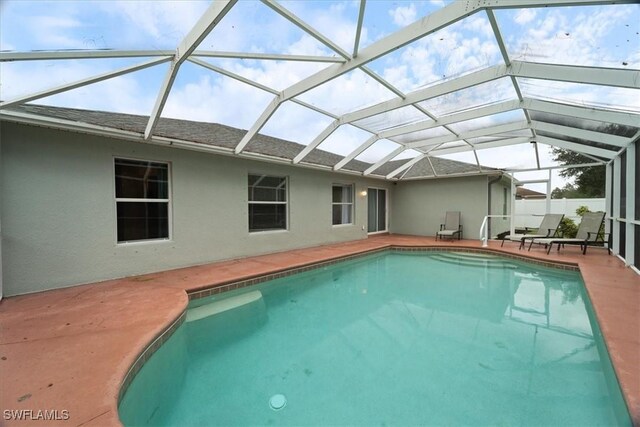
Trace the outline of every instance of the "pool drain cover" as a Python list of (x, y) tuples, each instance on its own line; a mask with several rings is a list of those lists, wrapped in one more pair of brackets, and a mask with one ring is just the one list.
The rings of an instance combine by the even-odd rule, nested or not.
[(270, 398), (269, 403), (270, 407), (274, 410), (276, 411), (281, 409), (285, 407), (287, 402), (287, 400), (285, 396), (281, 394), (275, 394)]

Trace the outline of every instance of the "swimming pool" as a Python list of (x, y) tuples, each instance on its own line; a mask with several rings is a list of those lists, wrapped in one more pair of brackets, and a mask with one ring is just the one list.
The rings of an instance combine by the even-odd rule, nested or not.
[(444, 252), (401, 252), (389, 251), (264, 283), (260, 285), (192, 302), (186, 320), (140, 370), (121, 401), (120, 415), (124, 425), (460, 425), (630, 425), (628, 413), (578, 272), (548, 268), (491, 255)]

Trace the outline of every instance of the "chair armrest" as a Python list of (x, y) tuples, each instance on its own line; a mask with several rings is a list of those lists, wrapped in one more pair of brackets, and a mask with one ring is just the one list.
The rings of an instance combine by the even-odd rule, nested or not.
[(444, 228), (444, 225), (446, 224), (440, 224), (440, 230), (441, 232)]
[[(598, 236), (600, 233), (598, 232), (594, 233), (590, 232), (587, 232), (587, 238), (584, 240), (587, 242), (591, 241), (593, 242), (597, 242), (598, 240)], [(591, 236), (593, 235), (595, 234), (595, 239), (591, 240)], [(604, 238), (603, 241), (604, 243)]]

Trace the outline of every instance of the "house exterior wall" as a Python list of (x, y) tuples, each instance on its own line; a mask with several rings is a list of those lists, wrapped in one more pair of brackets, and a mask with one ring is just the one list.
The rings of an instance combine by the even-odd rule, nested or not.
[[(109, 138), (3, 122), (0, 129), (1, 149), (1, 169), (2, 267), (4, 295), (8, 296), (221, 260), (357, 239), (366, 238), (367, 200), (359, 193), (368, 186), (387, 188), (393, 203), (395, 186), (384, 181), (322, 171), (124, 141)], [(114, 156), (171, 163), (171, 240), (116, 245), (116, 218), (114, 192)], [(288, 176), (289, 198), (288, 211), (289, 231), (248, 233), (247, 181), (249, 172)], [(355, 225), (331, 226), (331, 187), (333, 183), (355, 184)]]
[(398, 182), (394, 189), (390, 218), (390, 229), (391, 233), (433, 236), (444, 221), (446, 211), (460, 211), (463, 228), (463, 237), (467, 239), (478, 239), (480, 228), (484, 217), (487, 213), (487, 176), (471, 176), (469, 177), (447, 178), (433, 180), (422, 180), (402, 181)]

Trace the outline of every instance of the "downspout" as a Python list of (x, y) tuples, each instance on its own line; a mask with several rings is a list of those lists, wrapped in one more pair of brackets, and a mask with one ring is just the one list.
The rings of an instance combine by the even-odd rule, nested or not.
[[(487, 215), (491, 215), (491, 185), (501, 180), (503, 175), (501, 172), (500, 175), (499, 175), (493, 179), (489, 179), (487, 188), (488, 190), (488, 195), (487, 202), (488, 200), (487, 211)], [(489, 218), (487, 224), (487, 235), (490, 239), (491, 233), (491, 218)]]

